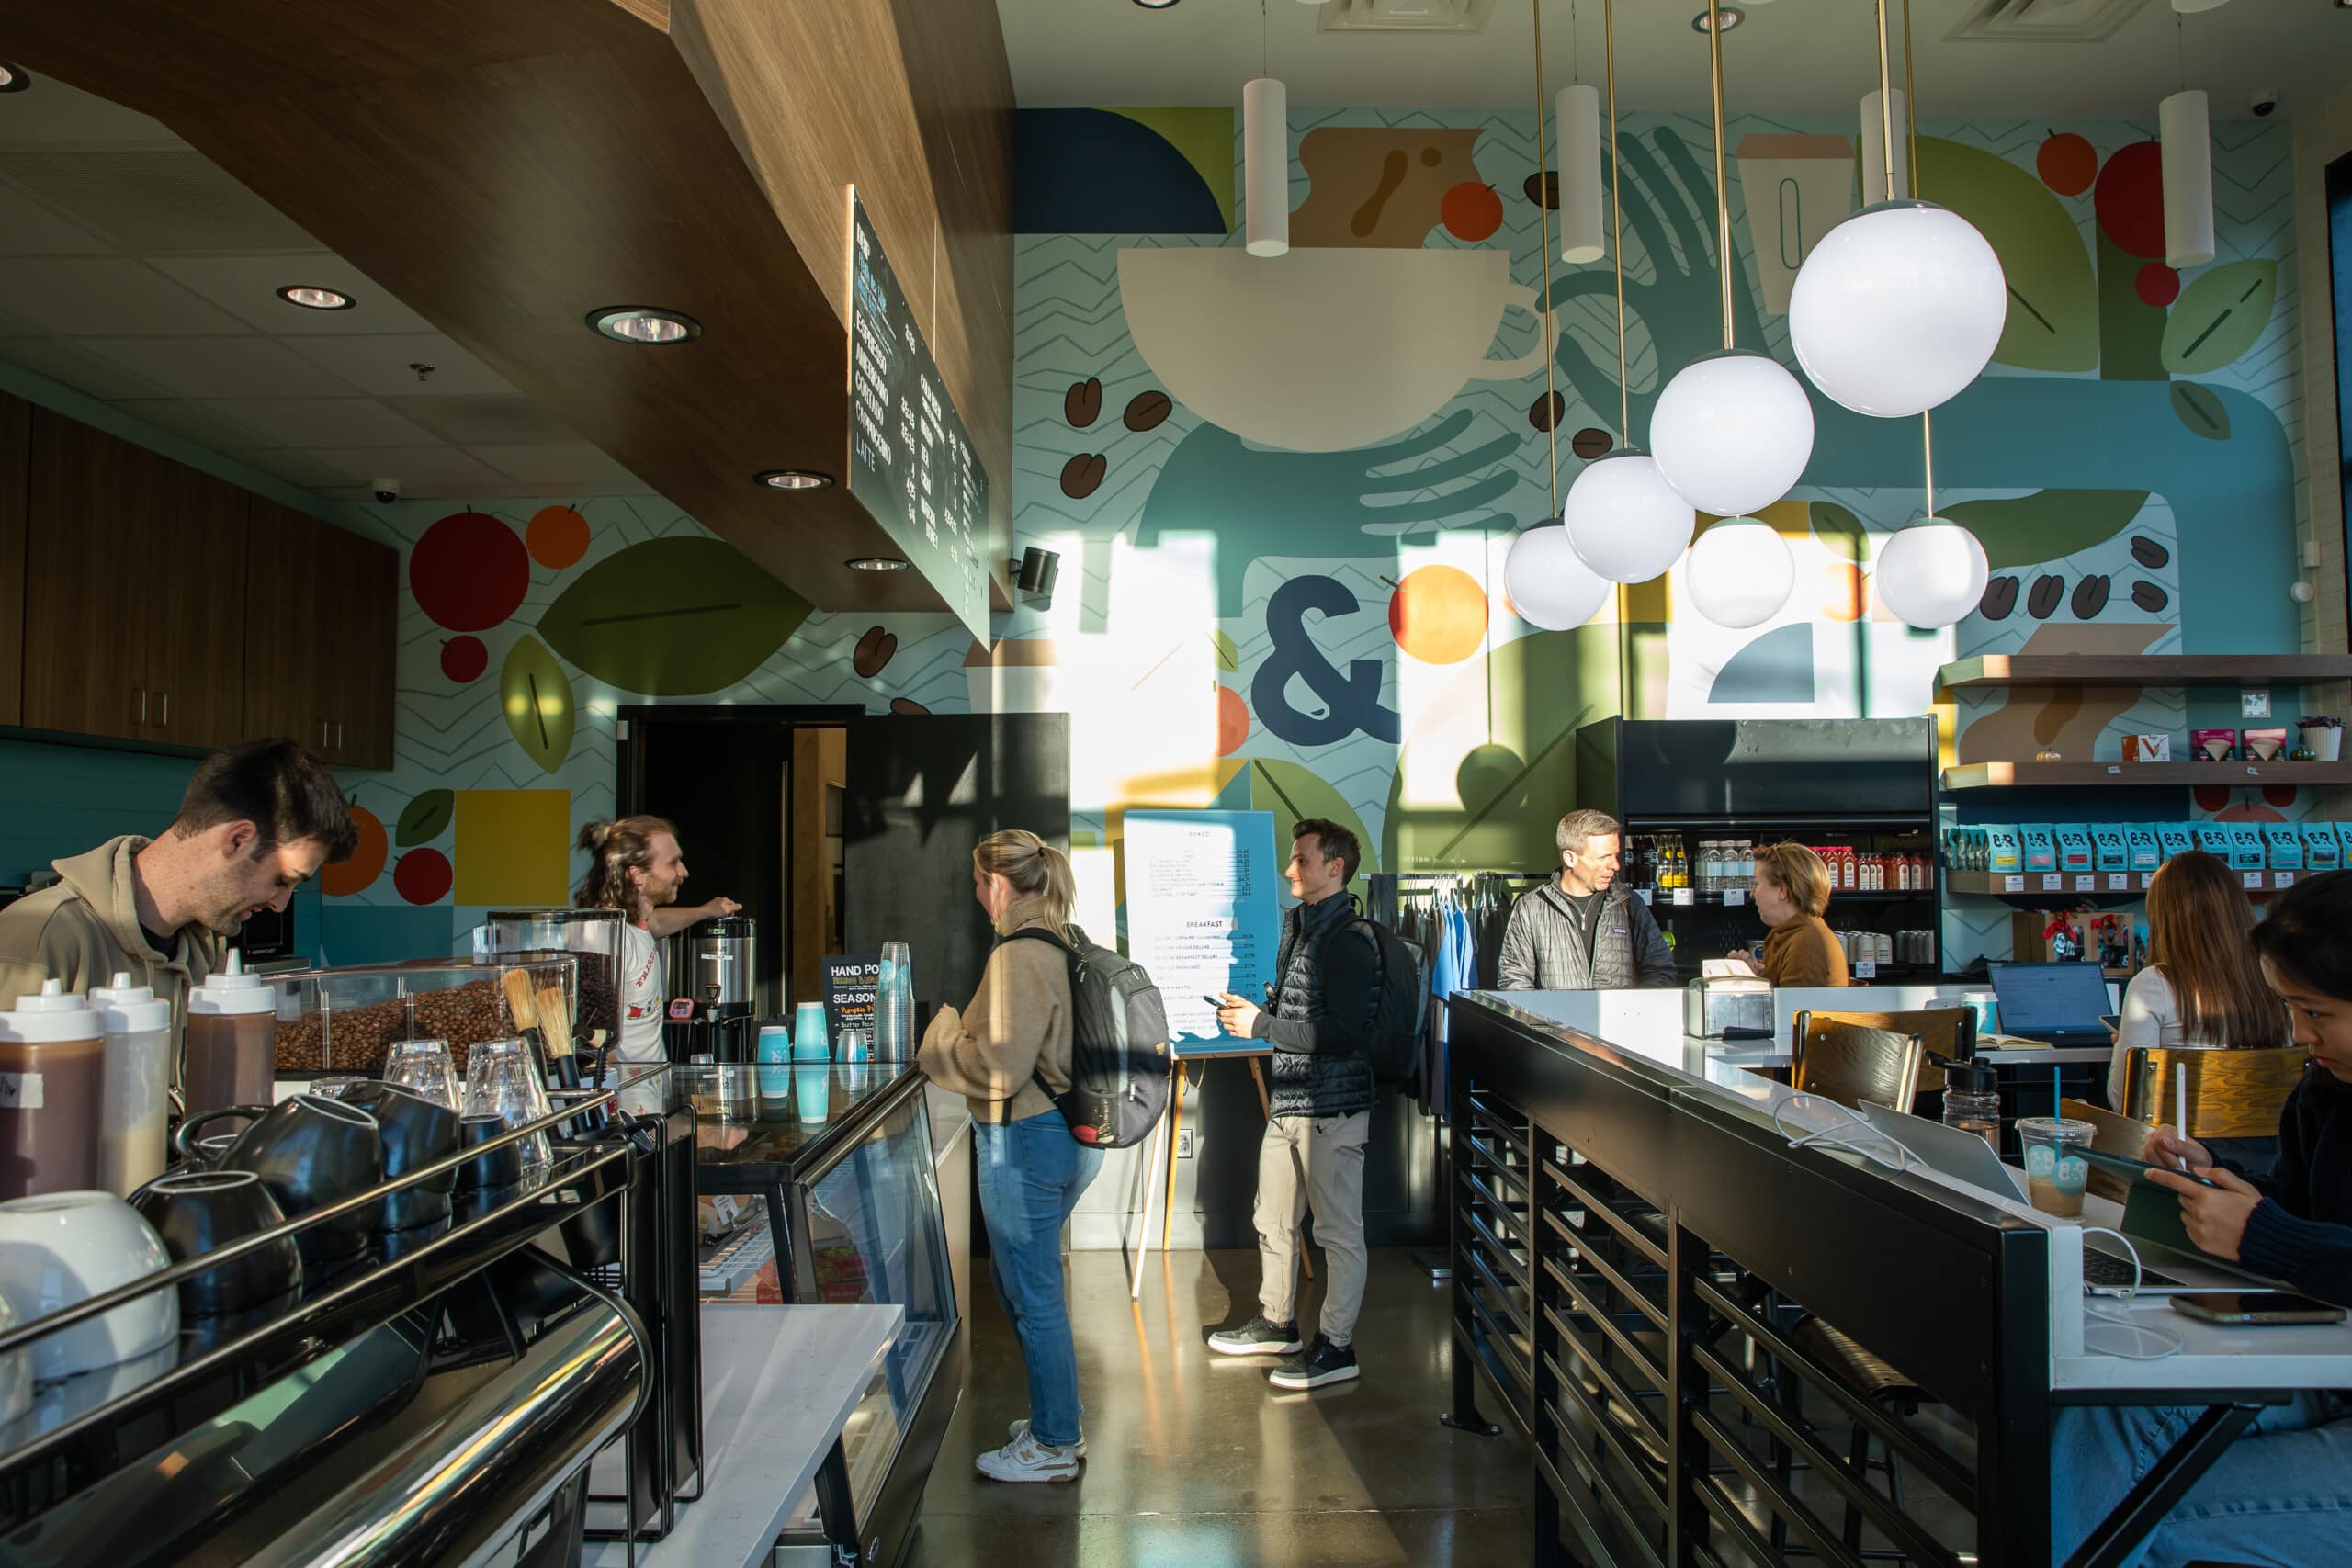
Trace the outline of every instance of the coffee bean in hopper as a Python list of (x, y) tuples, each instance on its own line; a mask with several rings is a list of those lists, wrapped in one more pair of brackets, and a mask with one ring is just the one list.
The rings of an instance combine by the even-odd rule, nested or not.
[(1173, 407), (1171, 400), (1163, 392), (1152, 391), (1140, 394), (1129, 401), (1124, 412), (1123, 421), (1129, 431), (1143, 432), (1155, 428), (1168, 418)]
[(2014, 577), (2003, 576), (1990, 579), (1980, 604), (1980, 614), (1987, 620), (1997, 621), (2006, 619), (2013, 613), (2017, 603), (2018, 588), (2018, 581)]
[(1083, 381), (1073, 383), (1065, 393), (1065, 418), (1071, 426), (1081, 429), (1091, 427), (1101, 415), (1103, 398), (1100, 379), (1091, 378)]
[(2171, 554), (2163, 545), (2147, 537), (2134, 536), (2130, 543), (2131, 555), (2139, 565), (2151, 570), (2161, 569), (2168, 563)]
[(2028, 599), (2028, 611), (2034, 619), (2046, 619), (2057, 610), (2064, 597), (2064, 586), (2063, 580), (2055, 575), (2043, 575), (2035, 581)]
[(2106, 606), (2109, 595), (2110, 579), (2103, 574), (2085, 577), (2077, 585), (2072, 596), (2072, 607), (2075, 616), (2081, 620), (2094, 619)]
[(1061, 471), (1060, 487), (1065, 495), (1073, 499), (1083, 499), (1092, 494), (1099, 487), (1107, 472), (1107, 459), (1101, 454), (1080, 454), (1069, 458)]
[(2169, 603), (2168, 594), (2158, 585), (2143, 581), (2134, 581), (2131, 595), (2134, 604), (2143, 611), (2152, 613), (2163, 611)]

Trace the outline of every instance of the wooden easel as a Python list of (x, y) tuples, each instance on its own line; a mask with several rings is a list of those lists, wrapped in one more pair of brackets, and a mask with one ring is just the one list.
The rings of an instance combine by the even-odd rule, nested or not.
[[(1179, 1055), (1171, 1069), (1171, 1110), (1156, 1132), (1146, 1176), (1146, 1203), (1141, 1234), (1136, 1245), (1136, 1258), (1131, 1286), (1131, 1301), (1139, 1299), (1144, 1263), (1150, 1248), (1152, 1203), (1165, 1179), (1165, 1198), (1160, 1206), (1159, 1251), (1168, 1252), (1176, 1183), (1175, 1147), (1181, 1134), (1185, 1069), (1189, 1064), (1227, 1059), (1248, 1060), (1263, 1115), (1271, 1122), (1271, 1100), (1263, 1065), (1272, 1053), (1270, 1046), (1235, 1043), (1236, 1048), (1187, 1050)], [(1302, 1226), (1299, 1257), (1306, 1279), (1315, 1278), (1312, 1260), (1304, 1245)]]

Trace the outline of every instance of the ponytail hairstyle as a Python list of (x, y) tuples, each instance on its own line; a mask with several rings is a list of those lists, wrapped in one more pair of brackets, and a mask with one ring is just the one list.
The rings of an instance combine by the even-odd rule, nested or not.
[(574, 906), (582, 908), (607, 908), (622, 910), (633, 919), (638, 913), (638, 896), (628, 874), (631, 870), (649, 868), (652, 860), (651, 840), (662, 833), (675, 837), (675, 829), (668, 819), (639, 814), (614, 821), (593, 821), (582, 829), (576, 846), (590, 855), (589, 867), (574, 892)]
[(1066, 855), (1031, 831), (1007, 829), (988, 836), (974, 849), (974, 863), (982, 873), (1002, 875), (1019, 896), (1042, 899), (1044, 918), (1056, 933), (1068, 940), (1076, 891), (1073, 868)]

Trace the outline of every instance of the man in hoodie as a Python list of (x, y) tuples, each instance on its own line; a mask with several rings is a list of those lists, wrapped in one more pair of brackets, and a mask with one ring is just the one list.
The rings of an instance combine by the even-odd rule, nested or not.
[(1520, 897), (1510, 916), (1498, 962), (1499, 987), (1504, 989), (1575, 990), (1674, 987), (1677, 983), (1673, 954), (1645, 902), (1616, 884), (1620, 848), (1620, 824), (1602, 811), (1580, 808), (1563, 817), (1555, 834), (1563, 866), (1557, 877)]
[(61, 881), (0, 911), (0, 1008), (55, 977), (68, 992), (85, 991), (123, 972), (173, 1005), (172, 1059), (176, 1065), (188, 991), (220, 967), (228, 945), (249, 916), (264, 908), (283, 909), (301, 882), (354, 852), (358, 835), (345, 797), (328, 768), (294, 741), (281, 739), (246, 742), (207, 758), (195, 771), (175, 820), (159, 839), (120, 836), (81, 855), (54, 862)]

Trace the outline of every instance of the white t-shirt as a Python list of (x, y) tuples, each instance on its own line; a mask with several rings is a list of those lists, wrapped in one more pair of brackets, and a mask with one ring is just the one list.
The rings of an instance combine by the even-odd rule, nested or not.
[[(2109, 1078), (2109, 1102), (2118, 1112), (2128, 1114), (2126, 1100), (2128, 1052), (2132, 1048), (2221, 1048), (2225, 1041), (2188, 1037), (2182, 1009), (2175, 991), (2159, 967), (2150, 966), (2136, 974), (2124, 991), (2115, 1052)], [(2172, 1107), (2164, 1105), (2152, 1111), (2151, 1122), (2167, 1123), (2173, 1120)], [(2287, 1043), (2282, 1027), (2281, 1037), (2272, 1043)]]
[(660, 945), (645, 927), (628, 921), (623, 926), (620, 1037), (617, 1049), (618, 1059), (633, 1062), (662, 1062), (667, 1059), (663, 1038), (665, 984)]

